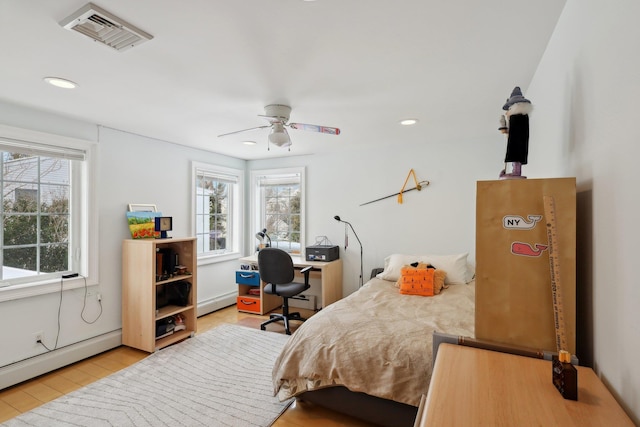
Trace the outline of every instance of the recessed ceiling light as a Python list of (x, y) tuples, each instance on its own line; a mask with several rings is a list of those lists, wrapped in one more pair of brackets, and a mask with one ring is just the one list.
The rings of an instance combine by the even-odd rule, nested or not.
[(45, 77), (43, 80), (52, 85), (60, 88), (71, 89), (78, 87), (78, 84), (69, 80), (61, 78), (55, 77)]
[(248, 140), (247, 141), (243, 141), (243, 144), (248, 145), (255, 145), (257, 144), (256, 141), (252, 141)]
[(406, 126), (415, 125), (418, 121), (418, 119), (405, 119), (398, 122), (402, 125)]

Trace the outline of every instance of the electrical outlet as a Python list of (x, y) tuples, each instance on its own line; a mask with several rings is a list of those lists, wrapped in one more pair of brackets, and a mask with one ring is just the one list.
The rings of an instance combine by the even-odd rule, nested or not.
[(96, 293), (96, 297), (98, 301), (101, 301), (102, 300), (101, 293), (97, 292), (99, 293)]
[(44, 335), (42, 331), (41, 331), (34, 333), (34, 341), (37, 345), (38, 343), (39, 342), (43, 342), (44, 338)]

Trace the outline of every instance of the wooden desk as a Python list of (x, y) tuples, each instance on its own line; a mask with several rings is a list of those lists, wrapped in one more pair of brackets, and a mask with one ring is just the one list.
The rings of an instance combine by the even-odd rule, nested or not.
[(415, 427), (434, 426), (526, 426), (530, 425), (551, 426), (634, 426), (632, 422), (591, 368), (578, 367), (578, 401), (565, 400), (552, 383), (551, 362), (544, 360), (449, 344), (440, 344), (427, 398), (423, 402), (415, 423)]
[[(328, 262), (316, 261), (307, 261), (299, 256), (291, 256), (295, 269), (301, 269), (308, 266), (314, 267), (310, 274), (312, 289), (314, 289), (314, 282), (319, 282), (321, 289), (318, 304), (318, 309), (325, 307), (332, 303), (337, 301), (342, 298), (342, 260), (340, 259)], [(257, 267), (257, 254), (239, 259), (242, 264), (248, 264)]]

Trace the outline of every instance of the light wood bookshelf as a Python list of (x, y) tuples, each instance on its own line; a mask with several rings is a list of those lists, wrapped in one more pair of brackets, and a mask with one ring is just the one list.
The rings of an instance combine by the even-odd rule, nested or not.
[[(193, 336), (197, 328), (197, 267), (196, 238), (182, 238), (152, 239), (128, 239), (123, 241), (122, 248), (122, 344), (149, 352), (154, 351)], [(157, 306), (157, 294), (161, 287), (174, 285), (182, 281), (190, 282), (191, 286), (186, 306), (174, 305)], [(156, 254), (161, 250), (169, 250), (176, 254), (179, 265), (186, 267), (184, 275), (166, 271), (170, 277), (161, 277), (165, 271), (158, 271)], [(156, 340), (156, 321), (180, 314), (184, 317), (185, 329)]]

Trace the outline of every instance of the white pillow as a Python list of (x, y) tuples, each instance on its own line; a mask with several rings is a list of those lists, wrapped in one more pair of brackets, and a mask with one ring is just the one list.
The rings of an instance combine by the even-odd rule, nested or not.
[(462, 254), (446, 255), (425, 255), (421, 260), (422, 262), (433, 265), (437, 269), (441, 269), (447, 272), (447, 275), (445, 279), (445, 284), (451, 285), (454, 284), (465, 284), (468, 282), (467, 277), (467, 261), (468, 253), (460, 253)]
[(443, 269), (447, 274), (445, 280), (445, 284), (449, 285), (456, 284), (465, 284), (468, 282), (467, 261), (468, 253), (462, 253), (451, 255), (413, 255), (393, 254), (385, 258), (384, 271), (376, 276), (381, 279), (391, 281), (397, 281), (400, 276), (402, 267), (416, 262), (421, 262), (432, 265), (437, 269)]
[(397, 281), (401, 274), (401, 268), (406, 265), (412, 264), (412, 263), (420, 261), (420, 257), (415, 255), (393, 254), (385, 258), (384, 263), (384, 268), (383, 272), (379, 273), (376, 277), (384, 280), (393, 281)]

